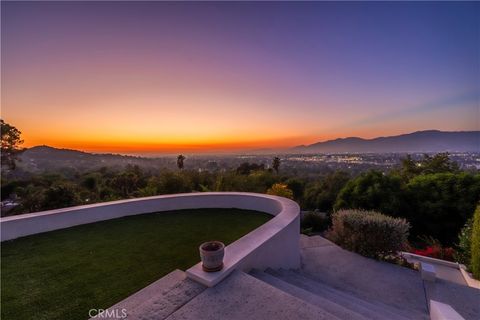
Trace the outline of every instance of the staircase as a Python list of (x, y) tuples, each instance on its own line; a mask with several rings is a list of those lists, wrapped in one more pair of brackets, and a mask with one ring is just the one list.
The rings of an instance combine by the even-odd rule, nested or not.
[(175, 270), (148, 286), (130, 296), (111, 307), (102, 314), (96, 316), (90, 319), (140, 319), (144, 320), (151, 319), (165, 319), (173, 313), (181, 308), (191, 300), (204, 291), (206, 287), (192, 280), (188, 279), (183, 271)]
[(252, 270), (249, 274), (290, 295), (300, 299), (325, 311), (340, 319), (365, 320), (369, 319), (376, 320), (381, 320), (388, 319), (395, 320), (418, 319), (427, 319), (425, 314), (409, 310), (402, 310), (395, 307), (387, 305), (377, 301), (367, 300), (361, 297), (357, 296), (353, 293), (339, 290), (320, 281), (315, 280), (311, 275), (302, 271), (294, 270), (276, 270), (268, 269), (263, 272), (258, 270)]
[(165, 296), (156, 298), (162, 307), (151, 301), (137, 307), (129, 315), (128, 319), (205, 320), (219, 320), (223, 319), (236, 320), (280, 319), (325, 320), (388, 320), (428, 319), (428, 314), (406, 307), (402, 309), (365, 296), (361, 296), (344, 288), (337, 288), (324, 282), (303, 270), (276, 270), (268, 269), (264, 271), (254, 270), (247, 273), (237, 270), (216, 286), (198, 291), (188, 297), (185, 295), (188, 291), (178, 289), (176, 295), (179, 301), (174, 308), (168, 307), (166, 311)]
[(202, 292), (181, 308), (169, 316), (166, 320), (242, 320), (285, 319), (320, 320), (337, 320), (348, 319), (338, 317), (321, 308), (283, 291), (242, 271), (235, 271), (215, 287), (211, 287)]
[(128, 310), (126, 319), (207, 320), (248, 320), (271, 319), (334, 320), (392, 320), (429, 319), (424, 285), (417, 271), (369, 259), (343, 249), (321, 237), (301, 237), (302, 267), (297, 270), (276, 269), (252, 270), (248, 273), (237, 270), (215, 286), (208, 288), (186, 277), (184, 272), (177, 270), (113, 306), (108, 310)]

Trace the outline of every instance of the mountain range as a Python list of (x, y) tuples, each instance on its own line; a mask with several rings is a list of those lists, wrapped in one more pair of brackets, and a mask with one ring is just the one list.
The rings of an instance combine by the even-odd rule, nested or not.
[(98, 154), (68, 149), (61, 149), (43, 145), (29, 148), (22, 152), (18, 163), (18, 167), (31, 172), (50, 170), (54, 171), (60, 168), (69, 168), (83, 170), (97, 169), (104, 166), (113, 167), (123, 167), (128, 164), (154, 168), (163, 167), (173, 167), (174, 163), (172, 159), (160, 158), (151, 158), (113, 154)]
[(449, 132), (434, 130), (427, 130), (394, 136), (382, 137), (367, 139), (356, 137), (341, 138), (312, 144), (297, 146), (288, 150), (293, 153), (404, 153), (408, 152), (413, 153), (456, 152), (480, 152), (480, 131), (467, 131)]
[[(449, 132), (433, 130), (428, 130), (394, 136), (365, 139), (357, 137), (342, 138), (280, 150), (267, 149), (261, 151), (257, 150), (252, 153), (270, 154), (277, 153), (290, 154), (313, 153), (425, 153), (448, 152), (480, 152), (480, 131)], [(163, 166), (167, 167), (175, 165), (172, 156), (168, 157), (149, 158), (112, 154), (94, 154), (75, 150), (54, 148), (47, 146), (35, 146), (22, 153), (20, 165), (34, 171), (37, 169), (60, 166), (65, 167), (82, 167), (89, 168), (110, 165), (123, 166), (127, 164), (136, 164), (144, 166)]]

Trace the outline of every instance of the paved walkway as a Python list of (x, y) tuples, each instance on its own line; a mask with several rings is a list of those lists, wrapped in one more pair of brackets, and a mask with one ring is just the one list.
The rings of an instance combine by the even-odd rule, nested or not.
[(441, 279), (461, 285), (466, 286), (467, 286), (467, 284), (461, 273), (459, 269), (453, 268), (446, 266), (438, 264), (434, 264), (436, 273), (437, 279)]
[[(441, 279), (461, 285), (468, 286), (460, 271), (458, 268), (453, 267), (438, 263), (432, 260), (424, 261), (424, 262), (432, 265), (435, 267), (436, 275), (437, 279)], [(410, 256), (412, 257), (407, 257), (407, 260), (412, 263), (420, 263), (423, 261), (414, 256)]]
[(408, 308), (428, 315), (427, 302), (431, 299), (451, 305), (461, 316), (468, 320), (475, 320), (480, 319), (480, 290), (467, 286), (463, 277), (458, 269), (434, 263), (438, 277), (435, 282), (422, 281), (419, 272), (392, 264), (376, 261), (342, 249), (333, 243), (319, 236), (307, 237), (302, 235), (301, 239), (302, 257), (302, 269), (328, 284), (342, 290), (352, 292), (364, 298), (381, 301), (392, 306)]

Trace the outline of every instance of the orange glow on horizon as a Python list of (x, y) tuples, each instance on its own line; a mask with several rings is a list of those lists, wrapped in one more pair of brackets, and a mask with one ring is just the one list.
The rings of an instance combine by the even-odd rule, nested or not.
[(57, 139), (51, 136), (40, 138), (32, 136), (27, 132), (23, 131), (22, 134), (26, 143), (22, 145), (27, 148), (40, 145), (45, 145), (60, 148), (79, 150), (88, 152), (111, 153), (140, 154), (159, 153), (203, 153), (253, 151), (257, 149), (269, 148), (274, 149), (288, 148), (305, 143), (305, 137), (285, 137), (281, 138), (263, 137), (251, 138), (229, 137), (217, 138), (213, 137), (207, 138), (169, 137), (157, 138), (153, 137), (143, 138), (103, 139), (97, 139), (87, 136), (79, 136), (67, 135)]
[[(242, 136), (228, 135), (221, 136), (209, 135), (197, 135), (197, 137), (176, 135), (162, 136), (146, 136), (112, 135), (108, 136), (105, 132), (99, 131), (82, 134), (74, 130), (66, 130), (62, 135), (51, 132), (44, 127), (31, 130), (24, 130), (22, 126), (17, 126), (22, 132), (22, 137), (25, 141), (22, 146), (28, 148), (40, 145), (47, 145), (52, 147), (70, 149), (96, 153), (145, 154), (197, 153), (228, 153), (253, 151), (263, 149), (285, 149), (300, 145), (307, 145), (324, 141), (355, 136), (367, 139), (383, 136), (407, 133), (400, 130), (390, 130), (389, 134), (385, 134), (385, 130), (379, 129), (371, 129), (367, 131), (352, 131), (348, 132), (332, 131), (327, 134), (287, 136), (263, 135), (246, 135)], [(10, 122), (15, 125), (15, 122)]]

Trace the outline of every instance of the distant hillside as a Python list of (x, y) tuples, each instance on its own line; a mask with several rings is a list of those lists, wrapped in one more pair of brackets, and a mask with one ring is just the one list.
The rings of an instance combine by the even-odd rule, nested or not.
[(98, 168), (106, 166), (124, 166), (128, 164), (146, 166), (156, 167), (160, 165), (171, 166), (171, 159), (155, 159), (121, 155), (117, 154), (96, 154), (84, 152), (76, 150), (64, 149), (60, 149), (47, 146), (37, 146), (28, 149), (22, 153), (20, 157), (21, 161), (17, 165), (24, 170), (33, 172), (38, 171), (53, 170), (71, 168), (78, 170), (86, 170)]
[[(432, 152), (480, 152), (480, 131), (458, 132), (446, 132), (432, 130), (394, 136), (369, 139), (364, 139), (356, 137), (337, 139), (305, 146), (300, 146), (285, 150), (281, 153), (399, 153), (409, 152), (411, 153)], [(69, 149), (59, 149), (47, 146), (37, 146), (28, 149), (21, 154), (18, 167), (28, 172), (56, 171), (60, 169), (89, 170), (106, 166), (111, 167), (123, 167), (128, 164), (137, 165), (148, 168), (157, 169), (162, 167), (169, 168), (176, 168), (175, 157), (147, 158), (114, 154), (95, 154)], [(187, 165), (193, 168), (198, 164), (193, 156), (188, 158)]]
[(480, 152), (480, 131), (445, 132), (434, 130), (420, 131), (408, 134), (404, 134), (396, 136), (382, 137), (371, 139), (364, 139), (356, 137), (343, 138), (321, 142), (305, 146), (298, 146), (289, 150), (293, 152), (304, 153), (346, 153), (350, 152), (367, 153), (381, 153), (420, 152)]

